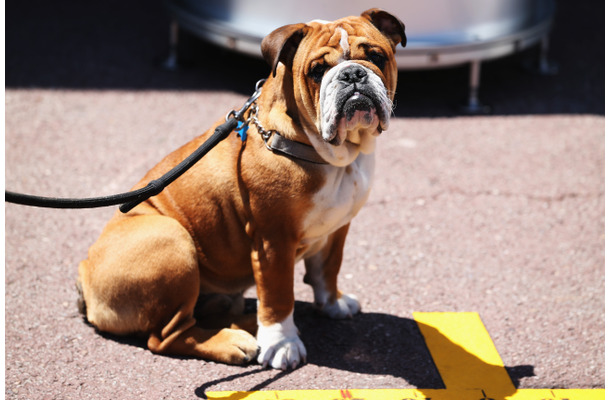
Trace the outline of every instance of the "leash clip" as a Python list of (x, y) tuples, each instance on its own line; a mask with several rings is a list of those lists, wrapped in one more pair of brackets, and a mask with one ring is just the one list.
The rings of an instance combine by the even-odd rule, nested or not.
[(263, 84), (265, 83), (266, 79), (261, 79), (256, 83), (255, 90), (251, 97), (247, 100), (239, 111), (231, 110), (224, 119), (227, 121), (231, 118), (235, 118), (239, 121), (244, 121), (244, 116), (247, 111), (256, 100), (257, 100), (261, 93)]

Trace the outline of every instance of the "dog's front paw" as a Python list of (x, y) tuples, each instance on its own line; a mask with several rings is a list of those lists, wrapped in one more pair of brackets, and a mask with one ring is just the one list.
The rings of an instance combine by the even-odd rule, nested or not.
[(285, 370), (289, 367), (293, 369), (297, 367), (300, 362), (306, 362), (306, 350), (304, 345), (298, 335), (298, 331), (290, 315), (285, 321), (268, 326), (259, 325), (257, 339), (260, 350), (258, 358), (258, 362), (264, 367), (271, 366), (272, 368)]
[(334, 319), (342, 319), (351, 318), (359, 312), (361, 308), (359, 301), (355, 295), (348, 294), (344, 294), (333, 303), (327, 303), (322, 306), (321, 312), (327, 316)]

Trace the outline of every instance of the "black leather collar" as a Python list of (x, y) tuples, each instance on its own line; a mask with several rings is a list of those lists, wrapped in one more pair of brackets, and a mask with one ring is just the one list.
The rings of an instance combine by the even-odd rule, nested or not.
[(317, 164), (328, 164), (328, 162), (323, 159), (312, 146), (299, 142), (288, 139), (281, 135), (275, 131), (272, 131), (270, 137), (263, 137), (266, 147), (270, 150), (293, 158)]

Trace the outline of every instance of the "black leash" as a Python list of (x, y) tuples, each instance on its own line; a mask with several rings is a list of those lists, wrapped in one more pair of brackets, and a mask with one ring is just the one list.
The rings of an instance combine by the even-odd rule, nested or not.
[(43, 197), (5, 191), (5, 201), (22, 205), (49, 208), (72, 209), (95, 208), (122, 204), (119, 208), (121, 212), (126, 213), (145, 200), (161, 193), (163, 189), (173, 182), (196, 163), (214, 147), (223, 140), (243, 122), (245, 113), (259, 96), (265, 79), (257, 82), (255, 92), (244, 104), (238, 112), (232, 111), (226, 116), (226, 122), (218, 126), (210, 137), (196, 150), (178, 165), (161, 177), (148, 183), (145, 187), (137, 190), (108, 196), (78, 199)]

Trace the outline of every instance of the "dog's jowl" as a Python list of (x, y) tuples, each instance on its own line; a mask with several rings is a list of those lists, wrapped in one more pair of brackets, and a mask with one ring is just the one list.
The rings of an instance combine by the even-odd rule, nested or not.
[[(360, 311), (356, 296), (340, 292), (336, 284), (349, 223), (366, 201), (373, 180), (375, 140), (388, 128), (397, 76), (395, 53), (397, 44), (406, 44), (403, 22), (383, 10), (371, 9), (356, 17), (348, 17), (333, 22), (317, 21), (280, 27), (263, 39), (262, 54), (272, 69), (257, 101), (256, 124), (251, 120), (246, 142), (232, 136), (220, 143), (192, 168), (163, 191), (126, 214), (116, 213), (79, 266), (79, 286), (82, 291), (83, 309), (89, 322), (101, 331), (122, 335), (145, 334), (149, 349), (155, 353), (185, 355), (232, 364), (243, 364), (254, 360), (274, 368), (293, 368), (306, 360), (306, 351), (293, 320), (294, 297), (293, 280), (295, 262), (305, 260), (306, 272), (305, 281), (313, 287), (316, 307), (331, 318), (348, 318)], [(212, 134), (214, 128), (166, 157), (139, 182), (137, 189), (174, 167)], [(258, 298), (257, 314), (243, 314), (243, 292), (255, 284)], [(271, 140), (281, 144), (283, 151), (269, 149)]]

